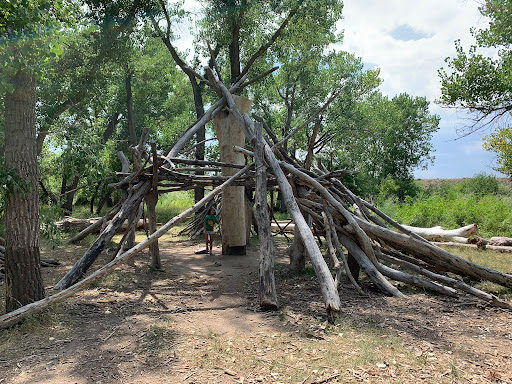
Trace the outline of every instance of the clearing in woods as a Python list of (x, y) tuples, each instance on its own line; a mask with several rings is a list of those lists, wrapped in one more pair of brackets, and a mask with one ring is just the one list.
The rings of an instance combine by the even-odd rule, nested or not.
[[(218, 247), (215, 256), (193, 254), (203, 243), (164, 236), (159, 243), (165, 272), (150, 272), (147, 267), (148, 255), (144, 252), (97, 284), (39, 316), (13, 329), (0, 331), (0, 383), (303, 383), (512, 383), (512, 320), (510, 312), (482, 305), (471, 298), (456, 300), (408, 289), (406, 300), (385, 297), (362, 280), (367, 296), (361, 296), (345, 282), (340, 288), (342, 318), (334, 325), (326, 323), (323, 301), (315, 277), (307, 274), (295, 278), (287, 275), (286, 243), (277, 244), (276, 280), (280, 311), (260, 312), (258, 305), (258, 251), (256, 246), (250, 247), (246, 256), (222, 256)], [(42, 256), (58, 258), (62, 263), (59, 268), (43, 268), (46, 287), (52, 287), (82, 254), (85, 248), (65, 245)], [(107, 256), (103, 254), (97, 264), (105, 263)]]

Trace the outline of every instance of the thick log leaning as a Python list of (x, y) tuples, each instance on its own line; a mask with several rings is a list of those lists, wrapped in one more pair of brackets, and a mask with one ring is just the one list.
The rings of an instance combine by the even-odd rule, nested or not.
[(379, 252), (378, 257), (392, 264), (404, 267), (418, 274), (426, 277), (431, 280), (436, 281), (453, 288), (461, 292), (465, 292), (499, 307), (507, 309), (512, 309), (512, 306), (504, 301), (493, 295), (470, 286), (461, 280), (456, 279), (443, 275), (432, 272), (417, 265), (404, 260), (399, 259), (385, 253), (385, 249), (383, 252)]
[(275, 284), (274, 267), (274, 246), (271, 233), (270, 222), (267, 206), (267, 197), (266, 168), (263, 161), (263, 144), (262, 127), (261, 124), (255, 126), (256, 139), (254, 145), (256, 173), (255, 208), (255, 214), (258, 225), (258, 237), (260, 245), (259, 280), (259, 299), (260, 307), (266, 309), (278, 309), (278, 304)]
[(110, 262), (87, 277), (70, 287), (36, 302), (24, 306), (16, 310), (0, 316), (0, 329), (6, 328), (16, 324), (25, 318), (57, 303), (73, 295), (114, 270), (119, 265), (127, 261), (166, 233), (174, 226), (180, 223), (195, 213), (237, 179), (250, 169), (253, 165), (247, 165), (228, 180), (216, 188), (197, 203), (165, 224), (150, 236), (132, 248), (123, 253)]
[(490, 268), (484, 267), (452, 254), (428, 242), (418, 240), (411, 236), (405, 234), (394, 232), (390, 230), (356, 218), (361, 228), (372, 237), (380, 239), (390, 246), (413, 255), (434, 265), (437, 263), (443, 263), (443, 267), (448, 268), (450, 272), (464, 276), (469, 276), (479, 280), (486, 280), (507, 287), (512, 287), (512, 275), (500, 272)]
[[(391, 296), (400, 297), (404, 296), (400, 291), (385, 279), (371, 264), (375, 266), (378, 264), (370, 240), (364, 231), (360, 227), (355, 220), (353, 215), (349, 212), (330, 194), (328, 190), (317, 181), (311, 177), (289, 165), (281, 162), (282, 167), (293, 174), (309, 182), (335, 210), (341, 214), (347, 223), (345, 226), (346, 230), (350, 232), (355, 236), (357, 243), (347, 236), (340, 237), (342, 244), (348, 249), (350, 254), (355, 257), (358, 262), (375, 284), (385, 293)], [(353, 253), (357, 251), (357, 256)]]
[(284, 198), (284, 202), (290, 214), (303, 241), (306, 251), (309, 256), (320, 284), (320, 288), (324, 299), (328, 316), (331, 318), (337, 317), (341, 307), (341, 301), (332, 276), (317, 245), (314, 237), (301, 212), (293, 195), (292, 189), (272, 151), (268, 145), (265, 145), (265, 158), (276, 178)]
[(56, 290), (66, 289), (75, 283), (81, 278), (96, 259), (104, 248), (110, 242), (125, 220), (127, 220), (139, 206), (142, 200), (151, 187), (151, 181), (142, 181), (135, 186), (133, 194), (124, 202), (119, 212), (114, 217), (110, 223), (91, 246), (89, 249), (63, 278), (59, 281), (55, 287)]

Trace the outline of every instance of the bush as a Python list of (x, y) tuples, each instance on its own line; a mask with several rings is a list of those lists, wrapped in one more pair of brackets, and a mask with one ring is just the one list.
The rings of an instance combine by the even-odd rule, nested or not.
[(462, 193), (467, 194), (473, 194), (478, 197), (482, 197), (486, 195), (497, 195), (500, 190), (500, 184), (496, 177), (484, 173), (480, 173), (469, 179), (463, 182), (460, 187)]
[(398, 222), (403, 224), (421, 227), (443, 226), (448, 229), (455, 228), (475, 223), (479, 226), (479, 233), (480, 237), (503, 236), (512, 236), (512, 212), (509, 208), (512, 203), (512, 196), (502, 195), (502, 187), (496, 178), (478, 174), (473, 180), (468, 180), (458, 185), (446, 181), (442, 182), (438, 188), (434, 189), (430, 188), (419, 193), (414, 197), (407, 197), (400, 203), (393, 199), (379, 200), (380, 209)]

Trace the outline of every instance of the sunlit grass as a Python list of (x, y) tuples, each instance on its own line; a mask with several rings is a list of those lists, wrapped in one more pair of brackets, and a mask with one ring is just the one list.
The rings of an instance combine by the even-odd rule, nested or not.
[(159, 196), (158, 204), (156, 208), (157, 222), (161, 223), (165, 223), (184, 211), (194, 205), (194, 198), (193, 191), (181, 191), (177, 192), (167, 193)]
[[(504, 253), (491, 250), (485, 250), (466, 248), (451, 248), (444, 248), (449, 252), (479, 265), (490, 268), (502, 272), (510, 274), (512, 273), (512, 253)], [(485, 281), (481, 282), (473, 282), (476, 288), (494, 294), (503, 299), (508, 300), (512, 300), (512, 289), (504, 287), (500, 285)]]

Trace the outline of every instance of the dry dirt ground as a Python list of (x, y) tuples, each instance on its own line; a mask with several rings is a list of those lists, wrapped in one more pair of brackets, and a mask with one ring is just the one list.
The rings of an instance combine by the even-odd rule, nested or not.
[[(343, 285), (340, 290), (343, 305), (341, 318), (337, 324), (327, 324), (319, 291), (314, 277), (307, 274), (299, 277), (288, 276), (286, 270), (285, 245), (279, 246), (276, 270), (280, 311), (264, 312), (258, 309), (258, 255), (256, 247), (251, 247), (246, 256), (222, 256), (218, 247), (216, 256), (193, 254), (201, 246), (195, 242), (168, 239), (160, 244), (165, 272), (152, 272), (147, 269), (147, 254), (141, 254), (100, 283), (13, 329), (0, 331), (0, 383), (202, 383), (512, 383), (512, 317), (510, 312), (480, 305), (468, 297), (456, 300), (408, 290), (405, 301), (384, 297), (363, 281), (368, 297), (359, 296), (349, 285)], [(62, 267), (44, 269), (46, 285), (50, 288), (84, 251), (64, 246), (57, 251)]]

